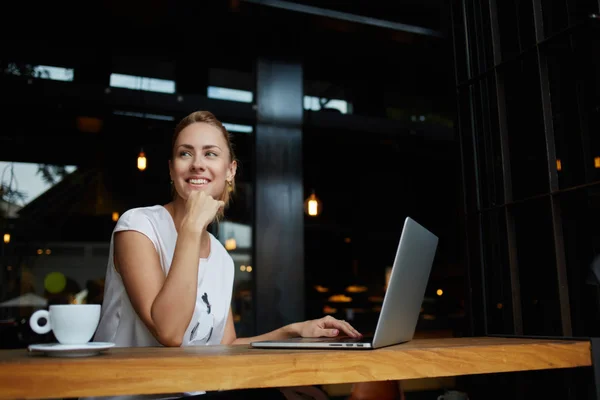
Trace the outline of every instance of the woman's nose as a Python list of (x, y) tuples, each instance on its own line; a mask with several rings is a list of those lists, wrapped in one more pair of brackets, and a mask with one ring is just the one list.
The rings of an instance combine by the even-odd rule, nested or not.
[(203, 170), (205, 169), (205, 165), (204, 162), (201, 157), (196, 157), (193, 162), (192, 165), (192, 169), (195, 170)]

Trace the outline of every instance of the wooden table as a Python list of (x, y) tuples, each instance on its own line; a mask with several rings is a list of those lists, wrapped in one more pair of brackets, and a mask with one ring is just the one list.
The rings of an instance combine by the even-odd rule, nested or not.
[(50, 398), (134, 394), (167, 393), (189, 391), (289, 386), (408, 379), (591, 366), (590, 342), (581, 341), (492, 338), (478, 338), (416, 339), (408, 343), (375, 350), (275, 350), (253, 349), (246, 346), (229, 346), (170, 348), (115, 348), (99, 356), (83, 358), (57, 358), (29, 354), (25, 349), (0, 351), (0, 398)]

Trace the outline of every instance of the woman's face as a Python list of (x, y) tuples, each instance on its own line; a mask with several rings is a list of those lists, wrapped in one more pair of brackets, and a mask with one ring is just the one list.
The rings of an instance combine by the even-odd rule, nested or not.
[(227, 187), (227, 181), (233, 180), (237, 166), (235, 161), (231, 162), (231, 157), (226, 140), (223, 134), (217, 127), (200, 122), (191, 124), (181, 131), (174, 144), (173, 157), (169, 164), (171, 179), (178, 195), (186, 201), (190, 192), (194, 190), (200, 190), (216, 199), (220, 199)]

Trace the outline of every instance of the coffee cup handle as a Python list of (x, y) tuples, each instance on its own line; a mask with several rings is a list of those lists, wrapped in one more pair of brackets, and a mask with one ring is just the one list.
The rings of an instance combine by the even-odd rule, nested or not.
[[(49, 316), (49, 312), (46, 310), (38, 310), (31, 316), (29, 322), (31, 327), (33, 331), (39, 334), (45, 334), (51, 331), (51, 324)], [(45, 318), (47, 322), (44, 326), (39, 326), (39, 319)]]

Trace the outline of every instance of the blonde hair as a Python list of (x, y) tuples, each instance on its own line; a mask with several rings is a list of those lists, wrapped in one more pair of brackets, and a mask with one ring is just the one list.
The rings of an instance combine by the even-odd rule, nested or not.
[[(172, 144), (171, 159), (173, 159), (175, 149), (175, 145), (179, 135), (182, 130), (195, 123), (205, 123), (214, 127), (221, 131), (229, 149), (230, 162), (237, 161), (234, 152), (230, 133), (226, 129), (220, 121), (210, 111), (196, 111), (183, 118), (178, 124), (175, 129), (172, 140)], [(235, 191), (236, 186), (235, 181), (235, 176), (233, 176), (231, 180), (231, 185), (226, 184), (226, 186), (219, 200), (223, 201), (225, 205), (217, 214), (217, 221), (221, 220), (224, 215), (224, 209), (227, 208)]]

